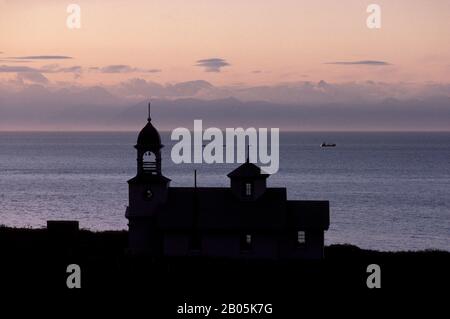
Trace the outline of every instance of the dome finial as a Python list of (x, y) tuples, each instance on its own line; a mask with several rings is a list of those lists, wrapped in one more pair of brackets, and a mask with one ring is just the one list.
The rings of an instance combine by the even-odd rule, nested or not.
[(151, 120), (151, 114), (150, 116), (151, 110), (151, 102), (149, 102), (148, 105), (148, 122), (152, 121)]

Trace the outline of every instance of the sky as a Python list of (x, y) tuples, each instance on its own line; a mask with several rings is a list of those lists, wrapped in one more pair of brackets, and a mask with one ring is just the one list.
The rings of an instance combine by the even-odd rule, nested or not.
[[(51, 0), (0, 0), (0, 94), (0, 109), (9, 107), (11, 94), (18, 94), (25, 99), (34, 99), (38, 87), (54, 95), (59, 90), (76, 90), (99, 87), (134, 102), (155, 95), (159, 98), (193, 97), (198, 98), (225, 98), (230, 96), (245, 100), (268, 100), (272, 102), (297, 104), (334, 102), (338, 96), (341, 102), (379, 98), (425, 99), (431, 95), (450, 97), (450, 0), (370, 0), (323, 0), (313, 1), (291, 0), (231, 0), (227, 1), (209, 0), (127, 0), (75, 0), (71, 1)], [(381, 28), (370, 29), (367, 25), (367, 7), (374, 2), (381, 8)], [(71, 2), (80, 6), (80, 28), (69, 28), (67, 7)], [(187, 83), (183, 88), (175, 87), (180, 84)]]

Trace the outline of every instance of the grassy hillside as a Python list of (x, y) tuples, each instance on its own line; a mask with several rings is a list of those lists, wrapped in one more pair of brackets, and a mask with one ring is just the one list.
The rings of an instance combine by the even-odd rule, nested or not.
[(61, 234), (51, 234), (45, 229), (21, 229), (0, 227), (0, 249), (1, 263), (0, 270), (2, 286), (20, 290), (44, 287), (51, 290), (66, 290), (67, 265), (74, 263), (80, 265), (82, 273), (82, 287), (84, 291), (93, 289), (123, 292), (135, 292), (144, 290), (148, 293), (169, 294), (174, 302), (190, 295), (223, 298), (231, 296), (227, 292), (231, 290), (235, 299), (241, 296), (259, 296), (264, 299), (299, 296), (306, 291), (310, 294), (334, 291), (375, 291), (366, 287), (367, 269), (368, 264), (378, 264), (381, 268), (381, 282), (383, 291), (432, 291), (449, 284), (450, 252), (440, 251), (382, 252), (364, 250), (352, 245), (332, 245), (325, 248), (325, 260), (317, 261), (236, 261), (217, 259), (191, 258), (155, 260), (127, 255), (127, 231), (94, 232), (82, 230), (75, 235)]

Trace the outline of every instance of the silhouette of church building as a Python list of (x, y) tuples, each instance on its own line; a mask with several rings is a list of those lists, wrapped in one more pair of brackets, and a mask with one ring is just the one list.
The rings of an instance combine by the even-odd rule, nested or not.
[(231, 187), (170, 187), (170, 180), (161, 173), (161, 150), (163, 146), (158, 132), (152, 124), (149, 113), (148, 122), (139, 134), (135, 147), (137, 151), (137, 175), (129, 181), (129, 205), (126, 211), (129, 229), (129, 249), (131, 253), (149, 255), (154, 257), (183, 256), (204, 256), (234, 258), (257, 258), (280, 259), (301, 258), (318, 259), (323, 257), (324, 239), (324, 232), (329, 226), (329, 201), (311, 201), (287, 200), (286, 188), (267, 187), (267, 175), (256, 165), (247, 161), (228, 174)]

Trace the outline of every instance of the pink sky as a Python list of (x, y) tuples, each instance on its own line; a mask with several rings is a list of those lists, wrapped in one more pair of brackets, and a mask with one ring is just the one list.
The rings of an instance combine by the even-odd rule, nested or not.
[[(29, 0), (2, 0), (0, 4), (0, 82), (15, 79), (21, 71), (23, 80), (39, 82), (44, 80), (34, 73), (39, 73), (51, 83), (61, 81), (83, 85), (91, 85), (96, 83), (113, 84), (133, 78), (139, 78), (160, 83), (171, 83), (202, 79), (218, 85), (247, 84), (252, 85), (302, 81), (357, 82), (362, 81), (450, 83), (450, 0), (421, 0), (371, 1), (356, 0), (336, 1), (267, 0), (263, 1), (243, 0), (220, 1), (216, 0), (168, 0), (144, 1), (103, 0), (75, 1), (81, 8), (81, 29), (70, 30), (66, 25), (66, 8), (69, 2), (52, 0), (33, 1)], [(375, 1), (382, 9), (382, 29), (370, 29), (366, 26), (367, 6)], [(198, 60), (214, 58), (226, 65), (211, 72), (196, 64)], [(16, 57), (44, 56), (68, 56), (72, 59), (16, 59)], [(384, 62), (375, 65), (359, 61), (373, 61)], [(29, 72), (23, 72), (18, 66), (31, 68)], [(332, 64), (343, 61), (348, 64)]]

